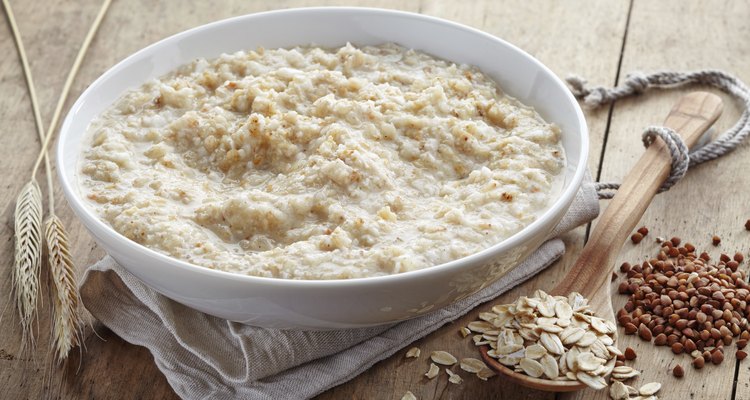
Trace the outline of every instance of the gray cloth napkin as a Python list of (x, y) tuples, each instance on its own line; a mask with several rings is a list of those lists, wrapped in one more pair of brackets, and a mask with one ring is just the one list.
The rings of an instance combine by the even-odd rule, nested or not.
[(543, 245), (522, 263), (500, 280), (469, 297), (446, 307), (417, 318), (387, 326), (331, 331), (284, 331), (253, 327), (212, 317), (177, 303), (155, 292), (108, 257), (88, 268), (82, 280), (80, 290), (85, 307), (107, 327), (128, 342), (148, 348), (156, 363), (178, 395), (186, 399), (302, 399), (312, 397), (330, 388), (347, 381), (416, 340), (463, 315), (478, 305), (494, 298), (528, 279), (557, 260), (565, 251), (563, 242), (555, 237), (595, 218), (599, 211), (598, 198), (591, 179), (588, 175), (568, 212)]

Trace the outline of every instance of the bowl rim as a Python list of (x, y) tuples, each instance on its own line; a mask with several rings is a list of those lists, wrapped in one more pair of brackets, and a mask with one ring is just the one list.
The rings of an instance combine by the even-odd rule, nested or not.
[[(219, 20), (195, 27), (164, 38), (141, 49), (119, 61), (100, 76), (83, 91), (68, 112), (60, 130), (56, 155), (58, 176), (67, 200), (84, 225), (93, 224), (101, 231), (132, 251), (143, 253), (150, 258), (208, 277), (275, 286), (303, 288), (326, 287), (353, 287), (393, 282), (398, 280), (419, 279), (428, 275), (454, 272), (467, 264), (475, 263), (522, 244), (564, 207), (572, 202), (581, 185), (586, 170), (589, 149), (588, 126), (578, 102), (559, 77), (537, 59), (518, 47), (500, 38), (475, 28), (445, 19), (417, 13), (390, 9), (366, 7), (301, 7), (247, 14)], [(573, 105), (580, 128), (580, 152), (575, 173), (556, 201), (531, 223), (509, 237), (478, 252), (452, 261), (417, 270), (382, 276), (341, 279), (289, 279), (248, 275), (209, 268), (178, 259), (147, 247), (127, 238), (95, 216), (66, 176), (66, 167), (62, 161), (73, 118), (91, 92), (140, 56), (167, 42), (174, 42), (224, 24), (283, 14), (333, 13), (360, 13), (416, 19), (444, 25), (495, 41), (522, 55), (548, 75)], [(567, 167), (572, 163), (566, 161)]]

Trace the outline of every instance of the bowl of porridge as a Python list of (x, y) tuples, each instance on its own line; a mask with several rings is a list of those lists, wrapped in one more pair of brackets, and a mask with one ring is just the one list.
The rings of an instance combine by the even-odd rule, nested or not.
[(396, 11), (358, 8), (315, 8), (277, 11), (238, 17), (202, 26), (167, 38), (128, 57), (101, 76), (80, 96), (62, 125), (58, 150), (58, 169), (68, 202), (100, 245), (127, 270), (155, 290), (183, 304), (215, 316), (254, 325), (277, 328), (325, 329), (373, 326), (415, 317), (462, 299), (502, 277), (539, 246), (568, 209), (583, 179), (588, 149), (588, 133), (582, 112), (564, 84), (536, 59), (504, 41), (471, 28), (432, 17)]

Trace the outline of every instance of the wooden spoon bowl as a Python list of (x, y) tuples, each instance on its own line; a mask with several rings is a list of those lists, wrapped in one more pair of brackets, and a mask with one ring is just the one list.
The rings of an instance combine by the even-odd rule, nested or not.
[[(648, 147), (637, 163), (631, 170), (604, 212), (599, 218), (577, 261), (560, 283), (549, 292), (553, 295), (567, 295), (572, 292), (579, 292), (589, 300), (590, 309), (597, 316), (615, 322), (610, 293), (610, 280), (613, 266), (617, 259), (620, 249), (641, 218), (660, 187), (670, 174), (671, 166), (671, 155), (665, 143), (659, 138)], [(691, 92), (680, 98), (667, 117), (663, 125), (679, 133), (688, 148), (692, 148), (703, 134), (721, 116), (722, 102), (718, 96), (705, 92)], [(514, 382), (523, 386), (545, 391), (564, 392), (585, 389), (585, 385), (578, 381), (558, 381), (536, 378), (513, 371), (487, 355), (488, 347), (483, 345), (480, 349), (482, 357), (490, 368)]]
[(579, 381), (555, 381), (547, 379), (535, 378), (524, 374), (518, 373), (500, 363), (495, 359), (488, 355), (489, 346), (484, 345), (479, 348), (482, 358), (489, 368), (515, 382), (516, 383), (526, 387), (544, 391), (557, 392), (570, 392), (585, 389), (587, 386)]

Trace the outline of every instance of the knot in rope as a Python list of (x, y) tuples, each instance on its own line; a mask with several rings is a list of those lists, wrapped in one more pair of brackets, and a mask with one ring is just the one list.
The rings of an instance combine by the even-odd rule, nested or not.
[[(675, 131), (665, 127), (654, 126), (647, 128), (643, 135), (644, 145), (649, 146), (658, 135), (666, 144), (672, 157), (670, 176), (660, 188), (660, 192), (668, 190), (687, 173), (688, 168), (720, 157), (732, 151), (750, 135), (750, 89), (739, 79), (725, 72), (718, 70), (701, 70), (690, 72), (679, 72), (665, 71), (648, 74), (634, 72), (628, 75), (622, 85), (611, 88), (597, 87), (588, 87), (586, 80), (578, 76), (571, 76), (566, 79), (571, 91), (576, 97), (581, 98), (587, 107), (594, 108), (610, 103), (622, 98), (642, 93), (653, 87), (664, 88), (673, 88), (692, 83), (712, 86), (723, 91), (736, 99), (742, 107), (743, 113), (735, 125), (705, 145), (689, 153), (686, 145)], [(612, 183), (596, 183), (599, 197), (604, 199), (613, 197), (613, 193), (604, 190), (616, 190), (620, 184)]]
[(687, 145), (685, 143), (678, 133), (668, 127), (660, 126), (648, 126), (642, 135), (642, 139), (644, 146), (648, 148), (654, 141), (657, 136), (663, 140), (669, 151), (672, 159), (670, 175), (661, 186), (658, 192), (660, 193), (668, 190), (681, 179), (685, 176), (688, 170), (690, 159)]
[[(678, 133), (668, 127), (660, 126), (650, 126), (645, 129), (642, 135), (643, 146), (647, 148), (655, 141), (657, 137), (662, 139), (670, 152), (671, 158), (671, 168), (670, 175), (660, 187), (658, 193), (667, 191), (686, 175), (690, 162), (690, 158), (687, 146)], [(602, 183), (596, 182), (595, 187), (600, 199), (610, 199), (614, 196), (615, 192), (621, 185), (617, 183)]]
[(569, 76), (566, 80), (570, 87), (572, 92), (576, 97), (583, 98), (584, 104), (589, 108), (595, 108), (605, 104), (611, 103), (621, 98), (627, 97), (635, 94), (639, 94), (647, 90), (649, 86), (648, 76), (639, 72), (634, 72), (627, 76), (622, 86), (611, 88), (606, 88), (601, 86), (591, 87), (587, 86), (587, 81), (579, 76)]
[(636, 71), (631, 73), (627, 75), (625, 80), (624, 85), (630, 89), (630, 94), (639, 94), (644, 92), (649, 86), (648, 76), (641, 72)]

